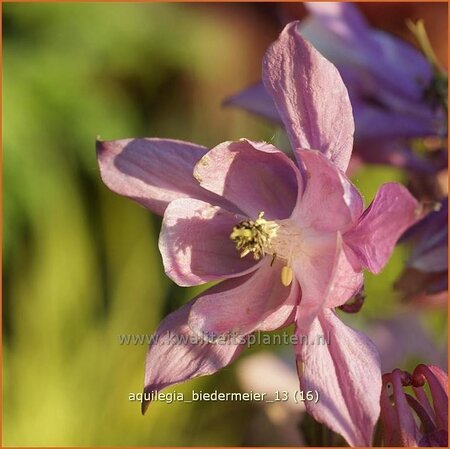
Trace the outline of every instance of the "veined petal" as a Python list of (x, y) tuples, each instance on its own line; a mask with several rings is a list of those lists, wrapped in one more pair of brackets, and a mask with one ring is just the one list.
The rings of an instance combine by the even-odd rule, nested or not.
[(290, 292), (288, 297), (280, 306), (269, 313), (263, 320), (258, 323), (256, 331), (271, 331), (279, 329), (289, 325), (293, 323), (295, 318), (297, 309), (301, 295), (301, 291), (297, 280), (293, 279)]
[(351, 249), (343, 241), (338, 254), (330, 284), (329, 290), (324, 302), (324, 307), (329, 308), (337, 307), (343, 304), (358, 293), (363, 286), (364, 277), (362, 272), (362, 268), (357, 257)]
[(293, 210), (301, 183), (297, 167), (285, 154), (269, 144), (262, 142), (253, 142), (243, 139), (239, 141), (222, 143), (211, 150), (196, 164), (194, 175), (202, 187), (225, 198), (234, 204), (250, 218), (255, 219), (262, 210), (265, 214), (264, 218), (271, 220), (287, 218)]
[(346, 232), (360, 216), (363, 210), (363, 202), (361, 196), (357, 190), (344, 174), (331, 163), (324, 155), (317, 151), (298, 149), (297, 154), (303, 167), (306, 179), (306, 186), (303, 194), (299, 199), (291, 218), (297, 222), (301, 228), (311, 228), (323, 231), (339, 231)]
[[(380, 409), (379, 399), (381, 390), (381, 375), (378, 354), (374, 345), (365, 335), (348, 327), (330, 310), (326, 310), (315, 320), (307, 335), (307, 344), (296, 344), (297, 361), (301, 390), (318, 390), (319, 396), (317, 403), (310, 401), (306, 402), (307, 411), (317, 420), (343, 436), (351, 446), (370, 446), (374, 427), (379, 415)], [(296, 332), (301, 342), (305, 341), (297, 328)], [(325, 340), (329, 344), (322, 344)]]
[(302, 333), (307, 333), (310, 326), (314, 320), (321, 312), (323, 308), (336, 307), (343, 304), (351, 298), (361, 289), (363, 282), (363, 276), (359, 262), (356, 256), (352, 251), (343, 241), (340, 233), (330, 233), (325, 235), (310, 235), (303, 239), (302, 249), (293, 262), (293, 269), (301, 288), (301, 300), (297, 310), (296, 324)]
[(342, 249), (342, 238), (339, 233), (329, 233), (324, 235), (323, 234), (309, 235), (303, 240), (301, 253), (296, 255), (292, 262), (293, 270), (301, 288), (301, 300), (297, 310), (296, 323), (302, 333), (306, 334), (313, 322), (321, 311), (329, 296), (339, 255)]
[(374, 199), (355, 226), (344, 235), (344, 240), (352, 249), (359, 258), (362, 265), (375, 273), (379, 273), (385, 265), (391, 254), (397, 241), (404, 231), (417, 221), (417, 212), (418, 203), (405, 187), (397, 183), (388, 183), (381, 186)]
[(189, 318), (189, 327), (198, 334), (215, 338), (222, 335), (239, 336), (247, 335), (255, 330), (273, 330), (283, 325), (290, 316), (299, 298), (298, 284), (294, 281), (288, 288), (281, 283), (281, 271), (283, 263), (277, 260), (271, 265), (271, 257), (265, 257), (258, 269), (251, 274), (238, 278), (225, 281), (213, 287), (200, 295), (192, 307)]
[(257, 262), (251, 257), (241, 258), (230, 236), (234, 226), (240, 222), (244, 217), (196, 199), (185, 198), (172, 201), (167, 208), (164, 215), (159, 241), (159, 248), (162, 255), (165, 271), (170, 278), (180, 286), (190, 286), (220, 279), (239, 276), (255, 269)]
[(282, 123), (275, 105), (272, 99), (261, 82), (259, 82), (226, 99), (223, 105), (230, 106), (228, 105), (239, 107), (273, 121), (278, 123)]
[(97, 157), (103, 182), (114, 192), (136, 201), (156, 214), (162, 215), (169, 202), (177, 198), (188, 197), (196, 198), (216, 204), (224, 205), (224, 200), (199, 186), (193, 175), (193, 169), (198, 160), (209, 150), (205, 147), (187, 142), (167, 139), (149, 138), (147, 139), (129, 139), (109, 141), (97, 141)]
[[(145, 372), (144, 393), (156, 392), (171, 385), (183, 382), (196, 377), (213, 374), (233, 361), (245, 347), (245, 342), (225, 341), (215, 344), (209, 343), (192, 332), (187, 323), (193, 300), (169, 315), (163, 320), (152, 338), (152, 342), (149, 347), (146, 358)], [(142, 412), (145, 413), (150, 401), (144, 401), (142, 405)]]
[(292, 22), (285, 27), (279, 38), (268, 50), (264, 58), (262, 76), (265, 87), (273, 99), (287, 131), (294, 152), (300, 148), (319, 150), (332, 160), (345, 173), (352, 151), (354, 127), (351, 105), (346, 88), (336, 67), (323, 57), (310, 43), (303, 39), (297, 29), (300, 22)]

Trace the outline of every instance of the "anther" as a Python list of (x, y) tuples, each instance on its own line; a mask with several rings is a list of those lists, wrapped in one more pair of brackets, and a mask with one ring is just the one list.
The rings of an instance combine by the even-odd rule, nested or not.
[(289, 266), (284, 266), (281, 271), (281, 281), (284, 286), (288, 287), (292, 282), (293, 276), (293, 272), (291, 267)]
[(258, 260), (265, 255), (270, 248), (271, 240), (276, 236), (279, 225), (272, 221), (268, 221), (264, 219), (264, 212), (260, 212), (256, 220), (247, 220), (241, 221), (238, 225), (234, 227), (230, 237), (235, 242), (237, 251), (241, 251), (240, 256), (244, 257), (250, 253), (253, 253), (254, 260)]

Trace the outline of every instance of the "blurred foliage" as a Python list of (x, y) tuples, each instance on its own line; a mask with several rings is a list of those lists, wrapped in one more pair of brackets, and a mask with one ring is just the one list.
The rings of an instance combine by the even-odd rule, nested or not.
[[(117, 335), (152, 333), (163, 316), (194, 295), (197, 289), (179, 289), (165, 278), (157, 245), (159, 220), (140, 207), (109, 192), (99, 180), (94, 145), (97, 136), (107, 139), (135, 136), (175, 137), (211, 146), (225, 140), (243, 137), (271, 140), (276, 133), (273, 127), (240, 111), (222, 110), (220, 104), (223, 98), (258, 78), (261, 55), (276, 33), (246, 5), (220, 6), (169, 4), (137, 4), (65, 3), (3, 4), (3, 353), (3, 444), (7, 446), (239, 445), (244, 443), (253, 406), (233, 403), (193, 404), (153, 404), (145, 418), (140, 415), (140, 404), (128, 401), (129, 392), (141, 392), (146, 346), (120, 346)], [(376, 316), (394, 308), (391, 287), (405, 257), (400, 249), (380, 278), (367, 277), (367, 314)], [(196, 389), (239, 390), (231, 367), (212, 377), (199, 379), (178, 387), (177, 391)], [(401, 174), (382, 168), (364, 168), (355, 181), (369, 200), (381, 182), (401, 178)]]

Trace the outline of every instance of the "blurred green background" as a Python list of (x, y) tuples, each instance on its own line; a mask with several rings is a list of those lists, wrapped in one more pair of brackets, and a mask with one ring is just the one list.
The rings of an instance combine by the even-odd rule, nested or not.
[[(213, 146), (222, 141), (244, 137), (271, 141), (279, 135), (273, 126), (243, 112), (221, 108), (222, 99), (258, 79), (263, 51), (278, 34), (280, 9), (272, 5), (104, 4), (97, 3), (33, 4), (3, 4), (3, 424), (3, 444), (7, 446), (190, 445), (274, 445), (284, 443), (274, 435), (260, 442), (249, 427), (256, 406), (236, 403), (178, 404), (153, 404), (144, 418), (140, 414), (140, 404), (127, 400), (130, 392), (141, 392), (146, 346), (119, 345), (119, 334), (151, 334), (162, 318), (196, 293), (195, 289), (178, 289), (164, 275), (157, 244), (160, 220), (139, 206), (108, 191), (100, 181), (95, 155), (95, 137), (110, 139), (141, 136), (171, 137)], [(381, 277), (367, 276), (367, 303), (360, 316), (343, 318), (363, 329), (369, 320), (405, 312), (391, 288), (407, 254), (400, 247)], [(357, 173), (354, 180), (369, 202), (381, 182), (404, 179), (398, 170), (370, 166)], [(177, 391), (206, 390), (238, 391), (240, 387), (234, 372), (237, 363), (217, 374), (177, 387)], [(421, 320), (433, 335), (439, 352), (445, 347), (446, 314), (431, 311)]]

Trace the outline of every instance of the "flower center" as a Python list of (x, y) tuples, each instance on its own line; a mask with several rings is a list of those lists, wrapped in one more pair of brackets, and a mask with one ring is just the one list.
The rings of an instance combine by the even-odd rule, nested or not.
[(234, 227), (230, 237), (235, 244), (241, 258), (252, 253), (255, 260), (259, 260), (267, 254), (272, 254), (272, 265), (278, 255), (287, 261), (287, 265), (283, 266), (281, 273), (281, 281), (283, 285), (288, 286), (292, 283), (293, 273), (290, 266), (291, 252), (289, 242), (285, 241), (284, 232), (279, 232), (285, 228), (276, 222), (264, 219), (264, 212), (259, 212), (257, 220), (244, 220)]
[(236, 245), (236, 249), (240, 252), (240, 258), (245, 257), (248, 253), (253, 253), (253, 259), (258, 260), (266, 254), (270, 252), (272, 239), (276, 237), (279, 226), (275, 221), (268, 221), (263, 218), (265, 212), (260, 212), (256, 220), (247, 220), (241, 221), (238, 225), (234, 227), (230, 237)]

